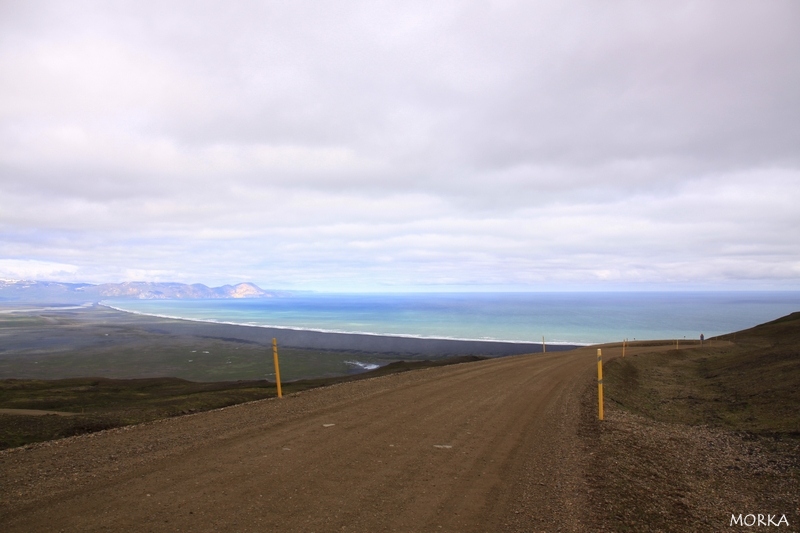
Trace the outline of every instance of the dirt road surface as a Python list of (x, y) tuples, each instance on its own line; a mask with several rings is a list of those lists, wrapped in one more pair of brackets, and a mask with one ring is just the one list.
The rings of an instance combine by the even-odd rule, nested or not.
[(580, 531), (587, 500), (580, 464), (582, 452), (577, 432), (581, 395), (595, 372), (595, 349), (511, 357), (405, 373), (318, 389), (290, 396), (0, 452), (0, 520), (3, 532), (71, 531), (228, 531), (377, 532)]

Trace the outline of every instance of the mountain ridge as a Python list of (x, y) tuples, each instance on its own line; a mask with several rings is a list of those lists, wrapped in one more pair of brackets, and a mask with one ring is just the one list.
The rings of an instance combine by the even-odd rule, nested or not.
[(262, 289), (252, 282), (244, 282), (233, 285), (228, 284), (217, 287), (209, 287), (201, 283), (189, 284), (174, 282), (151, 282), (141, 281), (97, 284), (18, 280), (0, 280), (0, 301), (62, 302), (67, 303), (97, 301), (108, 298), (125, 299), (224, 299), (269, 298), (279, 296), (279, 293)]

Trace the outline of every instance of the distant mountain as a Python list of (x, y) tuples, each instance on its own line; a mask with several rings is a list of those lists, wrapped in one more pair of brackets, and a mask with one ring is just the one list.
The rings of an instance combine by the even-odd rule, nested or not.
[(92, 302), (108, 299), (213, 299), (250, 298), (271, 298), (279, 295), (279, 293), (264, 290), (252, 283), (242, 283), (211, 288), (201, 284), (145, 282), (110, 283), (97, 285), (80, 283), (67, 283), (38, 281), (0, 280), (0, 301), (25, 301), (59, 303)]
[(170, 299), (206, 299), (229, 298), (255, 298), (272, 297), (273, 294), (263, 290), (251, 283), (242, 283), (235, 285), (226, 285), (214, 288), (210, 288), (202, 284), (163, 283), (143, 282), (126, 282), (117, 284), (104, 284), (95, 286), (91, 289), (79, 288), (75, 290), (86, 292), (92, 290), (106, 298)]

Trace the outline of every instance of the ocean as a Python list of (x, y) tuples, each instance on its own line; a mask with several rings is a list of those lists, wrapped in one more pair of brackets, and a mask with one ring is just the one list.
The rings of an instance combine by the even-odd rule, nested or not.
[(697, 339), (702, 333), (707, 338), (751, 327), (800, 310), (800, 292), (743, 292), (657, 292), (469, 293), (356, 294), (298, 293), (274, 298), (231, 300), (106, 300), (104, 304), (129, 312), (192, 320), (332, 332), (435, 338), (541, 343), (543, 336), (548, 344), (586, 344), (649, 339)]

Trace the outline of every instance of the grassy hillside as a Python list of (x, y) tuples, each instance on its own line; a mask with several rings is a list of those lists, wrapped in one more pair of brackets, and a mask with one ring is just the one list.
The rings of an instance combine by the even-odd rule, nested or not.
[(800, 521), (800, 328), (800, 312), (750, 329), (712, 339), (704, 345), (649, 347), (658, 351), (646, 353), (634, 346), (626, 358), (618, 357), (605, 364), (606, 418), (602, 423), (596, 419), (596, 388), (588, 389), (584, 400), (583, 431), (587, 453), (587, 479), (590, 485), (590, 506), (596, 515), (592, 530), (624, 532), (747, 531), (758, 528), (731, 525), (731, 517), (739, 513), (766, 513), (787, 518), (793, 532)]
[(746, 330), (719, 337), (703, 346), (695, 345), (645, 355), (614, 359), (605, 366), (607, 397), (630, 411), (661, 421), (708, 425), (765, 435), (774, 434), (800, 437), (800, 313), (794, 313), (780, 319)]

